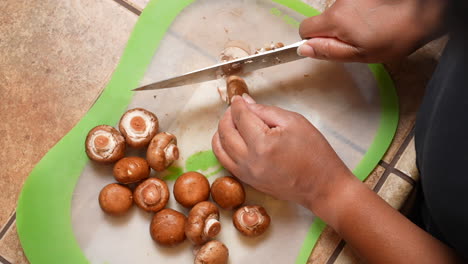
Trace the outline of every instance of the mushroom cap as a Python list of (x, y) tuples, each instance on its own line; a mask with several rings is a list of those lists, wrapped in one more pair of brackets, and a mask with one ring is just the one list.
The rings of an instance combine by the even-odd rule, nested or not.
[(116, 216), (122, 215), (128, 211), (131, 207), (133, 202), (132, 198), (132, 194), (131, 190), (127, 187), (116, 183), (112, 183), (105, 186), (101, 191), (99, 195), (99, 204), (101, 208), (105, 213)]
[(233, 218), (233, 223), (237, 230), (241, 232), (244, 235), (251, 237), (255, 237), (260, 235), (264, 233), (268, 228), (271, 220), (264, 207), (252, 205), (254, 206), (244, 206), (240, 208), (234, 213)]
[(242, 78), (238, 76), (233, 75), (228, 77), (226, 81), (227, 89), (228, 101), (227, 99), (228, 104), (231, 104), (232, 98), (236, 95), (243, 96), (241, 95), (245, 93), (249, 94), (249, 91), (246, 82)]
[(213, 240), (208, 242), (199, 249), (195, 257), (194, 264), (225, 264), (228, 262), (229, 252), (228, 248), (221, 242), (216, 240)]
[(124, 157), (125, 151), (125, 141), (123, 136), (114, 128), (110, 126), (106, 125), (99, 125), (90, 130), (87, 135), (85, 143), (85, 147), (87, 156), (92, 160), (97, 162), (106, 163), (112, 163), (117, 161)]
[(204, 175), (200, 173), (191, 171), (193, 172), (187, 172), (178, 177), (174, 185), (173, 191), (174, 197), (178, 203), (187, 208), (193, 207), (195, 205), (200, 202), (208, 200), (210, 192), (210, 186), (208, 181)]
[(140, 181), (149, 177), (150, 172), (150, 168), (148, 162), (144, 159), (140, 157), (126, 157), (119, 160), (114, 166), (113, 170), (113, 174), (116, 180), (121, 183), (126, 184), (132, 183)]
[(128, 145), (135, 148), (139, 148), (147, 146), (153, 137), (155, 136), (159, 129), (159, 124), (157, 116), (153, 113), (142, 108), (135, 108), (131, 109), (124, 113), (120, 120), (119, 125), (119, 129), (124, 137)]
[(150, 227), (150, 232), (152, 239), (162, 246), (171, 247), (175, 246), (181, 243), (186, 239), (185, 235), (184, 228), (186, 221), (186, 217), (181, 213), (172, 209), (163, 209), (155, 214), (151, 222)]
[(179, 151), (177, 147), (177, 141), (175, 136), (169, 133), (165, 132), (161, 132), (153, 137), (147, 150), (147, 154), (146, 158), (151, 168), (157, 171), (162, 171), (171, 165), (173, 161), (177, 160), (179, 157)]
[(245, 193), (243, 185), (239, 181), (232, 177), (228, 176), (224, 176), (217, 179), (212, 183), (211, 188), (211, 197), (220, 207), (224, 209), (231, 210), (240, 206), (245, 202)]
[(187, 221), (185, 227), (185, 232), (187, 237), (193, 244), (200, 245), (204, 243), (210, 239), (215, 237), (219, 233), (221, 229), (221, 225), (219, 221), (219, 211), (215, 204), (208, 201), (204, 201), (197, 204), (190, 210)]
[(167, 204), (169, 199), (169, 190), (167, 184), (163, 181), (157, 178), (148, 178), (148, 179), (139, 184), (135, 189), (133, 194), (133, 198), (136, 205), (142, 209), (149, 212), (157, 212), (164, 208)]

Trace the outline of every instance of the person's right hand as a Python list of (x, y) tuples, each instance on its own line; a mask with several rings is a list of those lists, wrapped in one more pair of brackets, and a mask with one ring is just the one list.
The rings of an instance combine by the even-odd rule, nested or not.
[(318, 59), (337, 61), (382, 62), (397, 57), (402, 57), (408, 55), (435, 37), (442, 31), (445, 10), (447, 1), (443, 0), (337, 0), (331, 7), (318, 16), (307, 18), (301, 23), (299, 31), (302, 39), (310, 39), (298, 49), (298, 54)]

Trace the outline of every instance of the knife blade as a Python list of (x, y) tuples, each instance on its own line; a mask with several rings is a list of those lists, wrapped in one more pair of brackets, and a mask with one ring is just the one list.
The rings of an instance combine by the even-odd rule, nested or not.
[(171, 88), (190, 84), (194, 84), (206, 81), (214, 80), (223, 77), (227, 72), (225, 71), (240, 71), (243, 73), (251, 72), (257, 70), (305, 58), (297, 54), (297, 48), (307, 40), (303, 40), (293, 44), (272, 50), (226, 62), (221, 63), (190, 72), (174, 77), (156, 82), (133, 89), (133, 91), (141, 91), (158, 89)]

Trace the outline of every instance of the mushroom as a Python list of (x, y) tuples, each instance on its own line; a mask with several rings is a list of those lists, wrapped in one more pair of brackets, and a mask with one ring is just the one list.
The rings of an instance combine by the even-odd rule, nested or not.
[(117, 181), (124, 184), (128, 184), (140, 181), (149, 177), (150, 172), (150, 168), (148, 162), (144, 159), (140, 157), (125, 157), (117, 162), (114, 166), (113, 171), (114, 176)]
[(241, 96), (245, 93), (249, 94), (248, 88), (246, 83), (241, 77), (232, 75), (228, 77), (226, 81), (227, 91), (227, 102), (230, 106), (233, 97), (236, 95), (240, 95)]
[(177, 140), (175, 136), (166, 132), (162, 132), (153, 137), (147, 150), (147, 154), (146, 158), (151, 168), (157, 171), (163, 171), (179, 158), (179, 151), (177, 145)]
[(187, 208), (193, 207), (195, 205), (200, 202), (208, 200), (210, 192), (210, 186), (208, 181), (205, 176), (197, 172), (187, 172), (181, 175), (176, 181), (173, 188), (174, 197), (178, 203)]
[(134, 191), (133, 198), (137, 206), (146, 211), (151, 212), (157, 212), (164, 208), (168, 202), (169, 198), (169, 190), (165, 182), (157, 178), (149, 178), (143, 182), (138, 185)]
[(86, 138), (85, 145), (86, 153), (90, 159), (97, 162), (106, 163), (112, 163), (124, 157), (125, 151), (125, 141), (122, 135), (114, 128), (110, 126), (106, 125), (99, 125), (90, 130)]
[(204, 201), (197, 204), (191, 209), (189, 213), (187, 222), (185, 226), (185, 233), (187, 237), (192, 243), (196, 245), (200, 245), (217, 236), (221, 229), (221, 224), (219, 221), (219, 213), (218, 209), (214, 203), (208, 201)]
[[(221, 53), (221, 61), (226, 62), (244, 57), (250, 56), (250, 49), (247, 44), (240, 41), (231, 41), (225, 45), (225, 49)], [(236, 74), (242, 70), (242, 64), (238, 64), (234, 63), (235, 64), (228, 64), (220, 67), (224, 75), (228, 76), (232, 74)]]
[(102, 210), (106, 213), (111, 215), (118, 216), (122, 215), (130, 209), (132, 205), (132, 194), (131, 190), (127, 187), (116, 183), (112, 183), (105, 186), (101, 191), (99, 195), (99, 204)]
[(124, 137), (128, 145), (135, 148), (139, 148), (147, 146), (151, 140), (156, 134), (159, 128), (159, 124), (158, 119), (156, 115), (142, 108), (134, 108), (124, 113), (120, 120), (119, 125), (119, 129)]
[(229, 252), (228, 248), (221, 242), (216, 240), (213, 240), (208, 242), (199, 249), (197, 250), (195, 258), (194, 264), (225, 264), (228, 262)]
[(243, 235), (251, 237), (255, 237), (260, 235), (264, 233), (269, 226), (271, 220), (269, 216), (264, 208), (260, 206), (243, 206), (236, 211), (233, 216), (233, 223), (237, 230), (243, 234)]
[(244, 203), (245, 199), (245, 192), (243, 187), (241, 183), (234, 178), (229, 176), (224, 176), (226, 177), (221, 177), (215, 180), (211, 186), (211, 197), (220, 207), (224, 209), (231, 210), (238, 207)]
[(186, 217), (181, 213), (172, 209), (163, 209), (154, 215), (150, 225), (150, 232), (152, 239), (162, 246), (173, 247), (181, 243), (186, 239), (185, 235), (184, 228), (186, 221)]

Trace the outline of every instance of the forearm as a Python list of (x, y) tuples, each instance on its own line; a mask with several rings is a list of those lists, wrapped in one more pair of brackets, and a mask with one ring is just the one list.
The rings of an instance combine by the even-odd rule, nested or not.
[(339, 233), (360, 256), (370, 263), (455, 263), (460, 262), (452, 249), (431, 236), (411, 222), (358, 180), (354, 177), (340, 177), (345, 179), (336, 185), (336, 191), (318, 206), (316, 205), (313, 211)]

